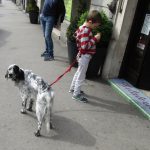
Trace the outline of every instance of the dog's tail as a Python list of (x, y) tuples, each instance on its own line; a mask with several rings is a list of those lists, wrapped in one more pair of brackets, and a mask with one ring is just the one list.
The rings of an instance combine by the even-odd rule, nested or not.
[(46, 127), (48, 134), (50, 131), (51, 128), (52, 130), (52, 109), (53, 105), (54, 93), (52, 90), (51, 93), (50, 100), (49, 98), (47, 102), (47, 106), (46, 119)]

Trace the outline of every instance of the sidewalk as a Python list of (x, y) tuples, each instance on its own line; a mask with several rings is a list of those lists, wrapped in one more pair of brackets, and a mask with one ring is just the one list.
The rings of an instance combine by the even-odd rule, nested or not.
[(87, 95), (89, 102), (88, 104), (82, 103), (72, 100), (71, 95), (68, 91), (71, 81), (76, 70), (76, 68), (74, 68), (58, 82), (53, 87), (55, 92), (54, 111), (54, 116), (53, 118), (56, 129), (48, 135), (45, 130), (45, 126), (42, 127), (42, 132), (43, 136), (39, 138), (34, 137), (33, 133), (37, 125), (35, 113), (23, 116), (19, 112), (21, 106), (20, 97), (18, 91), (11, 82), (4, 79), (4, 75), (8, 66), (11, 64), (18, 64), (21, 68), (30, 69), (35, 73), (41, 76), (50, 83), (51, 83), (60, 75), (64, 72), (69, 65), (66, 45), (64, 44), (54, 36), (54, 51), (55, 61), (49, 61), (45, 62), (40, 56), (44, 47), (44, 41), (40, 25), (36, 25), (30, 24), (28, 16), (23, 12), (19, 10), (17, 6), (10, 1), (6, 0), (3, 0), (0, 6), (0, 64), (1, 75), (0, 80), (1, 84), (0, 97), (1, 95), (0, 115), (0, 150), (51, 150), (49, 149), (58, 150), (83, 150), (149, 150), (150, 128), (149, 121), (137, 110), (116, 93), (113, 90), (110, 85), (100, 79), (93, 81), (87, 80), (83, 89)]

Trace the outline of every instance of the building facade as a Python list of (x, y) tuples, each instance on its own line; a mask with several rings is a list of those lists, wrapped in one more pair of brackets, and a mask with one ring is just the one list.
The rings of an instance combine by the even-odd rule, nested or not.
[[(106, 1), (100, 0), (92, 0), (87, 2), (90, 10), (95, 9), (101, 11), (102, 9), (113, 22), (113, 31), (112, 35), (107, 52), (107, 54), (104, 65), (102, 74), (102, 78), (106, 79), (115, 78), (123, 78), (125, 79), (134, 85), (139, 88), (150, 90), (150, 72), (149, 68), (150, 60), (150, 7), (150, 1), (148, 0), (104, 0)], [(67, 21), (62, 24), (62, 29), (61, 31), (63, 36), (60, 38), (64, 41), (66, 41), (65, 33), (69, 22)], [(75, 6), (77, 6), (77, 0), (72, 0), (72, 14), (70, 14), (75, 16)]]
[[(104, 65), (102, 74), (102, 78), (106, 79), (115, 78), (123, 78), (125, 79), (137, 87), (150, 90), (150, 72), (149, 68), (150, 60), (150, 20), (150, 1), (148, 0), (91, 0), (82, 0), (87, 3), (86, 9), (91, 10), (95, 9), (101, 11), (102, 9), (113, 22), (113, 31), (112, 35), (107, 52), (107, 54)], [(60, 40), (66, 43), (66, 30), (70, 23), (70, 19), (71, 19), (77, 15), (77, 9), (79, 5), (79, 0), (64, 0), (66, 8), (66, 17), (64, 21), (59, 28), (55, 29), (60, 33)], [(41, 9), (43, 4), (43, 0), (37, 0), (38, 7)], [(26, 0), (21, 1), (26, 4)]]
[(118, 0), (117, 9), (115, 14), (113, 17), (114, 26), (113, 30), (113, 34), (110, 42), (103, 72), (103, 77), (106, 78), (124, 78), (135, 86), (143, 89), (150, 90), (150, 71), (149, 66), (150, 62), (150, 1), (148, 0), (143, 1), (141, 0), (131, 0), (133, 1), (127, 0)]

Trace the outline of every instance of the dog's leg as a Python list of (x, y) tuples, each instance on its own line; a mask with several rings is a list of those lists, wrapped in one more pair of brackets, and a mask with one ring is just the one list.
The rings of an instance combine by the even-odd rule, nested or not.
[(42, 124), (43, 123), (38, 121), (38, 130), (34, 133), (36, 137), (37, 135), (37, 137), (41, 136), (40, 132)]
[(26, 113), (26, 110), (27, 98), (24, 98), (22, 102), (22, 106), (21, 113), (24, 114)]
[(42, 122), (44, 117), (45, 111), (45, 109), (44, 109), (42, 104), (38, 102), (38, 99), (36, 102), (36, 114), (38, 122), (38, 128), (36, 132), (35, 131), (35, 136), (38, 136), (36, 137), (40, 136), (41, 126), (42, 128)]
[(29, 106), (27, 108), (28, 111), (32, 111), (33, 101), (34, 103), (33, 99), (30, 99), (29, 102)]
[(54, 126), (52, 122), (52, 105), (50, 108), (50, 129), (54, 129)]
[(49, 98), (51, 99), (47, 99), (47, 105), (46, 118), (46, 124), (47, 130), (49, 133), (50, 129), (54, 129), (54, 127), (52, 121), (53, 117), (52, 119), (52, 111), (53, 101), (53, 97)]
[(40, 133), (42, 125), (42, 119), (43, 119), (41, 115), (38, 114), (37, 116), (38, 122), (38, 128), (36, 132), (34, 133), (36, 137), (37, 135), (37, 137), (41, 135)]

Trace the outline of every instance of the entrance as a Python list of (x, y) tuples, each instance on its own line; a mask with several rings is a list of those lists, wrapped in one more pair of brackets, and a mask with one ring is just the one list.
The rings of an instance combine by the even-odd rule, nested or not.
[(135, 86), (142, 89), (150, 90), (150, 1), (148, 0), (139, 0), (137, 5), (137, 9), (136, 10), (135, 15), (131, 29), (131, 31), (129, 37), (127, 46), (120, 72), (119, 77), (125, 79)]

